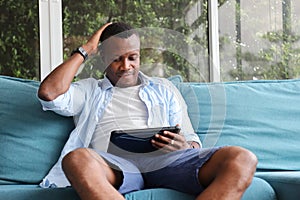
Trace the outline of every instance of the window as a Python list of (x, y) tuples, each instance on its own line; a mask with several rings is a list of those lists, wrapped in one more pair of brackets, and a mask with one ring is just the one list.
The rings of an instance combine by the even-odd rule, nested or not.
[(271, 79), (291, 79), (300, 77), (300, 48), (299, 44), (300, 34), (300, 18), (299, 14), (300, 8), (300, 2), (295, 0), (254, 0), (250, 1), (244, 0), (226, 0), (219, 4), (219, 20), (220, 42), (220, 56), (221, 76), (223, 81), (242, 80)]
[(1, 36), (0, 41), (0, 49), (1, 53), (0, 58), (0, 74), (10, 76), (33, 79), (39, 79), (39, 29), (38, 6), (38, 1), (21, 1), (7, 0), (5, 1), (0, 1), (0, 24), (1, 28), (0, 33)]
[[(90, 35), (108, 21), (124, 21), (137, 28), (141, 35), (142, 42), (141, 47), (141, 67), (142, 71), (149, 75), (165, 77), (177, 74), (181, 74), (185, 80), (192, 81), (208, 81), (209, 77), (208, 54), (208, 36), (207, 1), (177, 0), (158, 0), (160, 1), (146, 0), (142, 1), (138, 0), (129, 1), (123, 0), (120, 1), (108, 0), (99, 1), (95, 0), (89, 0), (74, 3), (72, 0), (63, 0), (63, 22), (64, 44), (64, 56), (67, 57), (73, 49), (80, 45), (88, 39)], [(89, 60), (80, 74), (78, 78), (94, 76), (98, 78), (102, 76), (103, 69), (99, 65), (99, 58), (96, 57)]]
[[(300, 2), (293, 0), (175, 0), (131, 0), (88, 0), (74, 3), (70, 0), (43, 0), (28, 2), (8, 0), (0, 2), (1, 15), (0, 13), (1, 32), (0, 47), (2, 53), (0, 61), (0, 74), (31, 79), (42, 79), (56, 66), (70, 55), (72, 50), (87, 40), (91, 34), (107, 21), (125, 21), (136, 27), (146, 30), (142, 50), (142, 69), (146, 74), (167, 77), (178, 73), (187, 81), (226, 81), (264, 79), (291, 79), (300, 77), (300, 22), (299, 18)], [(102, 77), (103, 70), (99, 65), (99, 58), (95, 57), (87, 62), (78, 77)], [(148, 47), (151, 41), (153, 46)]]

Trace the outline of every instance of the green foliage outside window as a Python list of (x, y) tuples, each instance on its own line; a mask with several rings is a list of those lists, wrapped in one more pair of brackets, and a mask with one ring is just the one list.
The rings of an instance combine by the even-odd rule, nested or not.
[[(245, 5), (244, 1), (240, 0), (230, 0), (229, 2), (235, 6), (235, 27), (232, 27), (236, 30), (235, 47), (235, 53), (236, 67), (229, 71), (230, 79), (228, 80), (241, 80), (264, 79), (291, 79), (300, 77), (300, 45), (299, 24), (297, 9), (299, 6), (299, 2), (295, 0), (278, 0), (271, 3), (267, 0), (263, 1), (257, 1), (256, 4), (251, 3), (247, 4), (254, 7), (243, 7), (240, 5)], [(254, 36), (252, 36), (252, 41), (259, 40), (259, 49), (255, 49), (258, 51), (252, 51), (248, 48), (242, 45), (250, 41), (245, 40), (248, 31), (251, 27), (257, 30)], [(269, 8), (264, 15), (257, 15), (254, 5)], [(220, 49), (224, 48), (230, 41), (229, 37), (223, 36), (220, 40)], [(261, 31), (255, 27), (263, 24), (265, 27), (269, 27), (268, 31)], [(229, 65), (232, 63), (222, 63), (221, 68), (231, 67), (223, 65)], [(265, 16), (265, 18), (260, 18), (257, 16)], [(252, 20), (253, 24), (248, 23)]]
[[(203, 2), (203, 12), (199, 18), (192, 26), (188, 26), (185, 21), (185, 13), (188, 8), (196, 2), (189, 0), (154, 0), (135, 0), (131, 1), (127, 0), (120, 0), (86, 1), (75, 3), (70, 0), (63, 0), (63, 21), (64, 43), (64, 55), (66, 59), (72, 50), (87, 40), (91, 34), (101, 26), (107, 22), (114, 21), (122, 21), (127, 23), (138, 29), (148, 27), (156, 27), (175, 31), (186, 36), (202, 24), (207, 28), (207, 4)], [(192, 73), (188, 73), (193, 67), (196, 71), (198, 66), (191, 66), (188, 61), (172, 51), (172, 50), (180, 48), (176, 45), (182, 45), (182, 41), (180, 44), (174, 44), (170, 50), (146, 49), (141, 49), (141, 61), (144, 65), (151, 64), (164, 64), (164, 75), (167, 76), (174, 74), (181, 74), (187, 80), (196, 80), (198, 77), (192, 77)], [(90, 76), (98, 78), (102, 77), (103, 67), (100, 71), (99, 66), (100, 61), (99, 57), (86, 63), (84, 69), (79, 76), (85, 77)], [(203, 37), (192, 38), (197, 43), (202, 43), (207, 50), (207, 38), (205, 32)], [(162, 38), (154, 38), (154, 43), (159, 43)], [(184, 41), (187, 46), (190, 41)]]
[[(254, 77), (258, 79), (289, 79), (296, 78), (300, 76), (300, 48), (296, 48), (294, 44), (300, 40), (300, 36), (290, 34), (287, 41), (282, 38), (285, 37), (285, 33), (281, 31), (277, 32), (269, 32), (260, 36), (271, 44), (269, 48), (263, 48), (256, 54), (248, 52), (243, 53), (241, 56), (244, 61), (249, 63), (252, 70), (253, 71), (243, 72), (242, 71), (244, 80), (248, 80)], [(230, 74), (234, 77), (239, 77), (242, 75), (237, 70), (233, 70)]]
[(38, 79), (39, 75), (39, 71), (37, 66), (39, 65), (39, 40), (38, 5), (36, 1), (26, 1), (4, 0), (0, 0), (0, 23), (1, 27), (0, 32), (0, 53), (1, 51), (0, 60), (0, 74), (23, 78), (34, 79)]

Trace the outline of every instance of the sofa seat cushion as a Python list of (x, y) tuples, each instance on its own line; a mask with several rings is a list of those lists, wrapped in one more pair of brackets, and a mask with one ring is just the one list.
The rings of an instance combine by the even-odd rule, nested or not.
[(142, 190), (134, 192), (129, 193), (125, 195), (126, 199), (127, 200), (139, 200), (143, 199), (148, 200), (157, 200), (161, 199), (168, 200), (194, 200), (195, 198), (194, 196), (173, 190), (169, 189), (157, 188), (159, 189), (150, 189)]
[(40, 82), (3, 76), (0, 76), (0, 146), (0, 184), (16, 184), (20, 183), (29, 184), (34, 184), (39, 183), (57, 160), (70, 132), (74, 127), (74, 123), (72, 118), (68, 118), (62, 117), (52, 112), (44, 112), (37, 98), (37, 90)]
[(247, 189), (242, 198), (242, 200), (252, 200), (256, 199), (263, 200), (275, 200), (277, 199), (276, 194), (274, 190), (269, 183), (262, 179), (257, 177), (254, 177), (251, 184)]
[(19, 200), (60, 200), (58, 199), (65, 200), (80, 200), (80, 199), (74, 189), (70, 187), (66, 188), (41, 188), (37, 185), (28, 185), (22, 184), (24, 185), (0, 185), (0, 199)]
[[(168, 189), (163, 189), (159, 188), (161, 189), (150, 189), (139, 191), (133, 192), (126, 195), (126, 200), (138, 200), (142, 199), (153, 200), (162, 200), (160, 199), (169, 200), (194, 200), (195, 198), (194, 196)], [(254, 177), (252, 183), (243, 195), (242, 200), (252, 200), (256, 199), (263, 200), (276, 200), (276, 195), (272, 187), (265, 181), (264, 180), (257, 177)]]
[(264, 179), (273, 187), (277, 195), (278, 199), (287, 200), (299, 200), (300, 198), (300, 171), (280, 171), (274, 172), (276, 171), (272, 172), (258, 172), (257, 171), (256, 176)]
[[(36, 185), (0, 185), (0, 199), (21, 200), (19, 199), (41, 200), (41, 199), (46, 200), (58, 199), (69, 200), (80, 200), (74, 189), (70, 187), (66, 188), (40, 188)], [(176, 191), (169, 189), (165, 189), (159, 188), (157, 189), (147, 189), (139, 191), (129, 193), (125, 195), (126, 200), (139, 200), (143, 199), (148, 200), (162, 200), (160, 199), (169, 200), (193, 200), (196, 198), (194, 196), (186, 194)], [(242, 200), (251, 200), (255, 199), (264, 200), (276, 200), (275, 194), (273, 190), (269, 184), (263, 180), (255, 177), (252, 183), (243, 196)]]

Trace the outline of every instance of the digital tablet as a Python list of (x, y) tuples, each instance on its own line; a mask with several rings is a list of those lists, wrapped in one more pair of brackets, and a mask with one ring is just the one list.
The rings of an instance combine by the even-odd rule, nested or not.
[(155, 134), (163, 134), (164, 131), (169, 131), (175, 133), (179, 133), (180, 131), (180, 127), (178, 126), (171, 126), (169, 127), (162, 127), (152, 128), (140, 129), (120, 130), (116, 130), (111, 132), (110, 141), (109, 148), (108, 146), (108, 151), (109, 153), (118, 154), (123, 152), (134, 153), (144, 153), (151, 152), (157, 150), (156, 148), (152, 146), (151, 139), (155, 138)]

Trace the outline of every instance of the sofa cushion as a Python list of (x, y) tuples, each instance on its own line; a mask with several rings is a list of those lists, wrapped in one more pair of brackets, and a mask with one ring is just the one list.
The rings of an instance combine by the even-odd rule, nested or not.
[(256, 177), (254, 177), (251, 184), (247, 189), (243, 195), (242, 200), (259, 200), (275, 200), (277, 199), (276, 194), (274, 190), (268, 182), (260, 178)]
[[(0, 199), (21, 200), (19, 199), (41, 200), (41, 199), (46, 200), (58, 199), (69, 200), (80, 200), (74, 189), (70, 187), (66, 188), (40, 188), (36, 185), (0, 185)], [(196, 198), (193, 196), (169, 189), (158, 188), (156, 189), (148, 189), (129, 193), (125, 195), (126, 200), (162, 200), (160, 199), (169, 200), (192, 200)], [(251, 200), (255, 199), (264, 200), (275, 200), (276, 198), (275, 194), (273, 190), (270, 185), (263, 180), (259, 178), (254, 178), (252, 183), (243, 196), (242, 200)]]
[(274, 172), (260, 172), (256, 173), (256, 176), (265, 179), (274, 189), (277, 195), (278, 200), (279, 199), (286, 200), (299, 200), (300, 196), (300, 189), (299, 191), (300, 185), (300, 172), (294, 171), (278, 171)]
[(0, 185), (0, 199), (19, 200), (80, 200), (80, 199), (74, 189), (70, 187), (64, 188), (41, 188), (37, 185), (28, 185), (22, 184), (24, 185)]
[[(153, 200), (158, 200), (162, 199), (167, 200), (194, 200), (195, 198), (196, 197), (169, 189), (147, 189), (149, 190), (145, 190), (133, 192), (126, 195), (126, 200), (138, 200), (142, 199)], [(254, 178), (252, 182), (252, 183), (248, 188), (244, 194), (242, 198), (242, 200), (251, 200), (255, 199), (264, 200), (276, 200), (276, 195), (272, 187), (265, 181), (259, 178), (255, 177)]]
[(39, 183), (53, 165), (57, 160), (61, 150), (68, 137), (69, 133), (73, 129), (74, 125), (72, 118), (65, 118), (51, 112), (44, 112), (36, 96), (39, 82), (3, 76), (0, 76), (0, 144), (0, 184), (33, 183)]
[(215, 83), (175, 83), (181, 92), (188, 106), (188, 110), (194, 128), (201, 138), (204, 147), (209, 147), (217, 145), (235, 145), (242, 146), (254, 152), (259, 159), (258, 170), (262, 170), (266, 169), (273, 170), (300, 170), (300, 159), (299, 159), (300, 145), (300, 80), (277, 80), (272, 81), (251, 81), (237, 82)]

